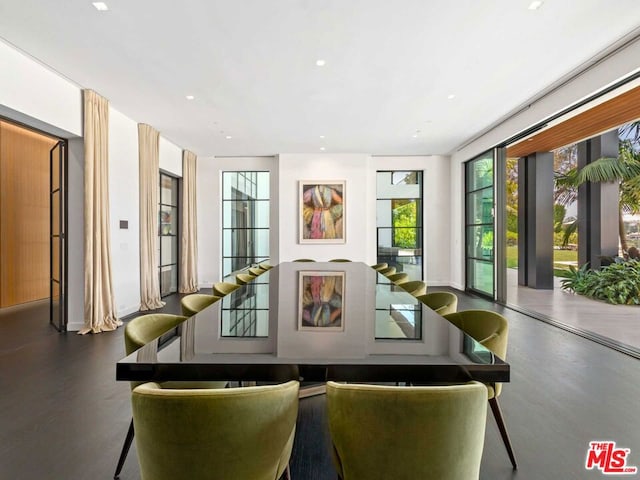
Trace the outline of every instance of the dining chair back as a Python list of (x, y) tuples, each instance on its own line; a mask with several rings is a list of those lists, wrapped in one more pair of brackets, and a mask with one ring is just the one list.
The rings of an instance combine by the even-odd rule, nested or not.
[(229, 294), (241, 286), (235, 283), (225, 282), (218, 282), (213, 285), (213, 292), (215, 296), (223, 297)]
[(241, 286), (246, 284), (252, 281), (256, 278), (256, 276), (249, 274), (237, 274), (236, 277), (236, 283)]
[(378, 271), (380, 270), (388, 267), (388, 263), (384, 263), (378, 263), (370, 266), (375, 270)]
[[(125, 353), (129, 355), (164, 334), (170, 331), (188, 318), (187, 316), (183, 316), (168, 314), (157, 313), (143, 315), (133, 319), (126, 324), (124, 331)], [(114, 479), (118, 479), (123, 467), (135, 434), (134, 429), (134, 423), (132, 418), (121, 451), (116, 468)], [(167, 387), (177, 386), (184, 388), (224, 388), (228, 382), (173, 382), (164, 384)], [(130, 382), (132, 390), (143, 382)]]
[(397, 285), (399, 285), (405, 283), (409, 281), (409, 276), (408, 274), (404, 272), (399, 272), (401, 273), (396, 273), (387, 275), (387, 278), (393, 283)]
[(189, 317), (194, 315), (210, 305), (221, 299), (221, 297), (207, 294), (190, 294), (181, 298), (181, 307), (182, 315)]
[(330, 262), (352, 262), (352, 260), (346, 259), (331, 259)]
[(390, 267), (383, 268), (378, 270), (378, 272), (386, 276), (391, 275), (396, 273), (396, 268), (392, 266)]
[[(443, 316), (448, 320), (496, 355), (502, 360), (506, 359), (508, 336), (508, 323), (505, 317), (496, 312), (485, 310), (465, 310)], [(513, 467), (517, 470), (517, 462), (498, 401), (502, 388), (502, 383), (489, 383), (488, 388), (488, 401), (497, 424), (504, 444)]]
[(458, 299), (456, 295), (450, 292), (433, 292), (417, 296), (418, 300), (439, 314), (443, 316), (457, 311), (457, 307)]
[(284, 384), (241, 388), (190, 390), (186, 389), (164, 389), (156, 383), (147, 383), (137, 387), (132, 394), (132, 406), (136, 437), (136, 444), (142, 480), (167, 480), (186, 479), (193, 480), (228, 479), (277, 480), (284, 474), (289, 478), (288, 465), (294, 440), (298, 406), (298, 381), (291, 381)]
[(328, 419), (332, 442), (334, 463), (341, 480), (431, 479), (436, 480), (478, 480), (485, 434), (487, 387), (479, 382), (447, 386), (401, 387), (327, 382), (326, 388)]
[(248, 268), (249, 275), (250, 274), (257, 277), (265, 272), (265, 270), (263, 270), (257, 267), (252, 267)]
[(300, 258), (302, 259), (296, 259), (292, 261), (294, 262), (316, 262), (314, 261), (316, 260), (312, 259)]
[(426, 294), (427, 290), (427, 286), (425, 282), (417, 280), (415, 281), (411, 281), (399, 284), (399, 286), (406, 291), (416, 297), (422, 295)]

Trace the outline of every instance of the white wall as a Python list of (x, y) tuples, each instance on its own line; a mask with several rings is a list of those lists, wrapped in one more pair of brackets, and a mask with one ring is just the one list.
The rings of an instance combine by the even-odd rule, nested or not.
[(640, 40), (625, 47), (572, 80), (568, 81), (546, 96), (530, 105), (521, 112), (461, 149), (453, 153), (451, 165), (451, 203), (452, 207), (451, 228), (452, 251), (451, 256), (452, 285), (458, 288), (464, 288), (464, 265), (463, 192), (462, 170), (461, 163), (466, 161), (569, 106), (574, 104), (639, 69), (637, 64), (640, 57)]
[[(137, 123), (111, 107), (109, 113), (109, 192), (112, 265), (112, 279), (117, 315), (121, 317), (137, 311), (140, 304), (140, 261), (139, 232), (140, 228), (139, 217), (139, 172)], [(120, 219), (128, 222), (128, 229), (120, 229)]]
[[(370, 156), (363, 154), (281, 154), (278, 159), (279, 181), (278, 190), (280, 197), (278, 213), (280, 218), (279, 239), (279, 261), (289, 261), (299, 258), (310, 258), (320, 261), (327, 261), (333, 258), (345, 258), (374, 264), (376, 258), (375, 223), (375, 170), (370, 167)], [(344, 223), (346, 242), (342, 244), (302, 244), (298, 243), (299, 231), (299, 180), (346, 180), (344, 196)]]
[(277, 164), (275, 157), (225, 157), (205, 158), (198, 158), (197, 165), (197, 195), (198, 249), (198, 279), (200, 288), (210, 288), (212, 284), (221, 280), (222, 234), (222, 171), (270, 171), (270, 259), (273, 264), (278, 263), (278, 199), (279, 201)]
[(177, 177), (182, 177), (182, 148), (173, 143), (161, 136), (160, 135), (159, 146), (159, 168)]
[(81, 90), (77, 86), (0, 40), (0, 109), (1, 113), (11, 118), (66, 138), (82, 135), (82, 97)]
[[(450, 197), (450, 158), (446, 156), (402, 156), (396, 157), (390, 156), (372, 157), (371, 168), (374, 172), (378, 170), (423, 170), (423, 199), (424, 277), (428, 285), (449, 285), (451, 281), (450, 272), (450, 265), (451, 245), (448, 228), (451, 214)], [(375, 250), (375, 219), (374, 217), (373, 240)]]

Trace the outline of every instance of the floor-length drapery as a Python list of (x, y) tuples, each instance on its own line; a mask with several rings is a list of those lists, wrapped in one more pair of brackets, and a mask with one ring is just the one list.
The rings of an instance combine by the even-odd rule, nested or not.
[(160, 308), (165, 304), (161, 299), (159, 284), (159, 277), (157, 251), (158, 230), (159, 194), (159, 132), (148, 125), (138, 124), (139, 153), (140, 228), (140, 285), (141, 311), (152, 310)]
[(193, 152), (183, 150), (183, 177), (182, 200), (181, 235), (180, 275), (179, 290), (180, 293), (192, 293), (198, 291), (197, 264), (197, 245), (196, 190), (196, 171), (197, 157)]
[(115, 329), (123, 323), (117, 319), (113, 291), (111, 265), (109, 203), (108, 137), (109, 117), (108, 100), (91, 90), (84, 90), (84, 241), (84, 265), (85, 269), (84, 286), (84, 327), (78, 333), (97, 333)]

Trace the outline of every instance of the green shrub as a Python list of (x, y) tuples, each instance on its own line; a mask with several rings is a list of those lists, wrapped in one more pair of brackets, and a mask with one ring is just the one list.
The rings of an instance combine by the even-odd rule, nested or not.
[(578, 269), (572, 266), (561, 274), (561, 285), (563, 289), (572, 291), (578, 294), (601, 300), (613, 304), (640, 305), (640, 261), (633, 260), (619, 263), (614, 263), (599, 270), (589, 270), (587, 263)]

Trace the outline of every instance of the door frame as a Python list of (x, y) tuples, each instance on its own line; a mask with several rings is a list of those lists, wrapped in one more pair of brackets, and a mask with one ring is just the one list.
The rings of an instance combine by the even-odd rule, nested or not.
[[(60, 139), (50, 151), (49, 162), (50, 172), (49, 185), (50, 203), (49, 207), (50, 219), (50, 238), (49, 247), (50, 257), (49, 261), (50, 266), (49, 324), (62, 333), (67, 331), (68, 319), (68, 267), (67, 263), (68, 255), (67, 229), (68, 225), (68, 145), (66, 140)], [(58, 323), (54, 318), (54, 299), (53, 295), (54, 275), (54, 267), (53, 256), (55, 235), (52, 230), (56, 213), (58, 214), (60, 244), (59, 249), (59, 288), (60, 294), (58, 318)], [(53, 186), (53, 161), (59, 161), (58, 169), (60, 180), (57, 190)], [(59, 212), (54, 212), (52, 198), (56, 191), (60, 192)], [(60, 149), (58, 157), (54, 158), (55, 149)]]

